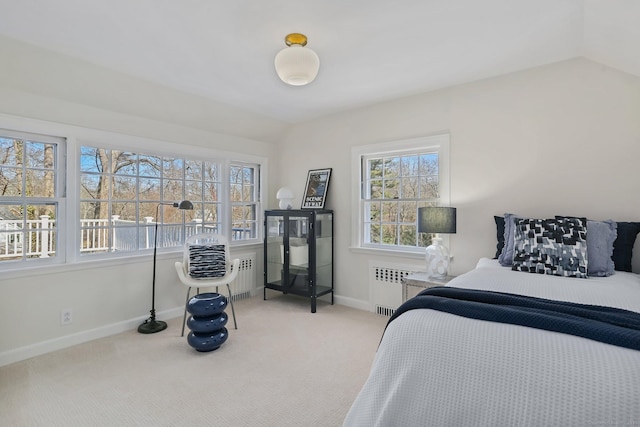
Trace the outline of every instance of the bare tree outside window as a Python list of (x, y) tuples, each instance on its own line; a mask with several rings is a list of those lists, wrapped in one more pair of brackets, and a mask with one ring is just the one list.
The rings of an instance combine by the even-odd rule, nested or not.
[[(158, 248), (180, 247), (190, 235), (203, 232), (226, 234), (234, 240), (258, 242), (260, 237), (260, 163), (236, 163), (225, 154), (218, 157), (212, 149), (209, 156), (159, 154), (147, 149), (118, 149), (102, 145), (77, 145), (77, 139), (0, 129), (0, 262), (30, 262), (36, 258), (53, 260), (36, 262), (56, 264), (74, 261), (80, 256), (119, 254), (150, 250), (157, 237)], [(188, 199), (194, 206), (193, 210), (177, 210), (172, 204)], [(75, 194), (68, 195), (65, 179), (78, 179), (78, 185), (69, 187)], [(120, 146), (127, 146), (126, 140), (118, 137)]]
[(0, 261), (12, 261), (30, 258), (48, 258), (56, 255), (57, 211), (59, 203), (56, 192), (56, 181), (58, 177), (58, 169), (56, 158), (58, 143), (62, 143), (63, 139), (33, 135), (15, 136), (9, 131), (0, 131)]
[(363, 156), (362, 160), (364, 176), (363, 181), (364, 243), (369, 244), (414, 247), (427, 247), (431, 238), (417, 234), (417, 208), (436, 205), (439, 198), (439, 156), (437, 151), (425, 151), (415, 150), (401, 154)]
[(230, 197), (232, 213), (232, 240), (236, 241), (243, 240), (256, 239), (258, 235), (258, 230), (259, 190), (258, 186), (259, 180), (259, 170), (257, 165), (252, 165), (232, 164), (230, 168)]
[[(81, 150), (81, 180), (80, 209), (82, 224), (83, 247), (86, 252), (125, 251), (135, 251), (149, 248), (154, 239), (155, 222), (159, 222), (158, 247), (180, 246), (187, 236), (201, 231), (216, 232), (221, 231), (219, 189), (220, 164), (208, 161), (178, 158), (84, 146)], [(194, 211), (176, 210), (170, 203), (187, 199), (194, 203)]]

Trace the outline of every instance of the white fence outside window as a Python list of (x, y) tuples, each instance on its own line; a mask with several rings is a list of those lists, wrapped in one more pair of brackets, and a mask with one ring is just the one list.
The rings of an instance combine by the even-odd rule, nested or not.
[[(114, 215), (111, 219), (89, 219), (81, 220), (81, 253), (93, 253), (110, 251), (135, 251), (138, 239), (136, 233), (142, 233), (140, 249), (153, 248), (155, 228), (153, 217), (145, 217), (145, 222), (149, 226), (141, 228), (135, 227), (135, 222), (120, 220), (118, 215)], [(45, 258), (55, 255), (55, 241), (56, 235), (55, 220), (50, 219), (48, 215), (43, 215), (40, 220), (27, 220), (26, 225), (28, 232), (23, 233), (23, 220), (6, 220), (0, 219), (0, 260), (20, 258), (24, 253), (27, 258)], [(182, 241), (182, 224), (162, 224), (160, 229), (162, 234), (158, 236), (159, 244), (163, 247), (180, 246)], [(202, 225), (198, 219), (186, 224), (186, 237), (202, 232), (217, 233), (217, 226)], [(237, 239), (242, 238), (246, 233), (250, 233), (250, 229), (235, 228), (231, 231)], [(110, 237), (113, 243), (110, 250), (109, 244)]]

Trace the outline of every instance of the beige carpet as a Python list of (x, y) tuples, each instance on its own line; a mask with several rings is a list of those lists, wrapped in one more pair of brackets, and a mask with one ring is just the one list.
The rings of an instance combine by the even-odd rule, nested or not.
[(375, 352), (387, 319), (375, 314), (319, 301), (316, 314), (310, 314), (308, 299), (271, 293), (267, 302), (261, 296), (235, 302), (239, 329), (235, 331), (229, 319), (229, 340), (217, 350), (207, 353), (196, 352), (186, 343), (186, 337), (180, 337), (181, 318), (170, 320), (168, 330), (146, 336), (132, 331), (66, 349), (0, 368), (0, 426), (171, 426), (340, 426), (350, 406), (367, 377)]

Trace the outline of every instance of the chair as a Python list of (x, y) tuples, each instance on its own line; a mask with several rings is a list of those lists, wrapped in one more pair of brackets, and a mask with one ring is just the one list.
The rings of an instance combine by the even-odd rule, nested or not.
[(196, 293), (200, 293), (200, 288), (206, 288), (215, 287), (218, 293), (218, 286), (226, 285), (229, 293), (229, 303), (231, 307), (235, 329), (237, 329), (236, 317), (233, 305), (233, 298), (229, 284), (236, 278), (239, 270), (240, 259), (230, 260), (229, 245), (226, 237), (218, 234), (195, 234), (185, 241), (183, 261), (175, 263), (175, 267), (181, 282), (187, 287), (187, 291), (181, 336), (184, 336), (187, 311), (186, 309), (192, 288), (197, 288)]

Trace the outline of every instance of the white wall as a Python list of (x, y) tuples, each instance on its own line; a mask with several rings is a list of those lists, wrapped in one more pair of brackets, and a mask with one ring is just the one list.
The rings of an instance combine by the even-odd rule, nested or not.
[[(160, 124), (157, 134), (165, 135), (163, 123), (171, 123), (218, 134), (234, 135), (255, 140), (274, 142), (278, 140), (286, 125), (274, 119), (269, 118), (228, 105), (218, 103), (206, 98), (184, 93), (155, 83), (137, 78), (5, 37), (0, 35), (0, 53), (4, 66), (0, 68), (0, 87), (6, 91), (11, 101), (10, 106), (4, 95), (0, 96), (0, 105), (3, 111), (9, 111), (13, 114), (63, 123), (76, 123), (80, 120), (94, 120), (94, 128), (112, 131), (122, 131), (127, 125), (130, 116), (143, 117)], [(104, 114), (91, 115), (92, 109), (73, 108), (73, 105), (91, 106), (101, 111), (112, 111), (127, 115), (116, 119)], [(154, 132), (154, 127), (148, 126), (143, 133), (148, 136)], [(63, 109), (58, 105), (64, 101)], [(17, 90), (21, 96), (14, 96)]]
[[(350, 153), (352, 146), (449, 132), (451, 136), (451, 203), (458, 208), (458, 233), (452, 237), (450, 245), (455, 257), (451, 272), (459, 274), (472, 268), (479, 257), (495, 254), (494, 215), (510, 211), (530, 216), (583, 215), (596, 219), (638, 220), (640, 199), (636, 197), (640, 173), (635, 165), (640, 153), (640, 79), (586, 60), (578, 59), (331, 116), (293, 127), (276, 149), (273, 144), (214, 132), (204, 123), (206, 116), (188, 122), (183, 116), (170, 117), (173, 106), (164, 111), (156, 104), (153, 113), (143, 117), (117, 102), (88, 106), (92, 98), (65, 97), (63, 89), (46, 86), (30, 87), (35, 76), (22, 76), (17, 71), (0, 71), (0, 113), (155, 139), (163, 138), (169, 144), (189, 144), (200, 147), (213, 147), (269, 157), (270, 171), (266, 208), (276, 208), (275, 192), (283, 184), (292, 187), (300, 199), (308, 169), (333, 167), (327, 207), (336, 210), (336, 302), (366, 309), (370, 306), (366, 273), (369, 260), (390, 260), (388, 254), (371, 255), (350, 250), (351, 187)], [(117, 264), (96, 264), (8, 275), (0, 269), (0, 365), (95, 337), (133, 328), (149, 314), (151, 257), (141, 257)], [(179, 253), (160, 255), (157, 307), (160, 319), (181, 314), (183, 292), (171, 267)], [(74, 309), (74, 324), (61, 328), (59, 317), (61, 308)], [(0, 52), (10, 54), (14, 66), (21, 56), (0, 41)], [(421, 257), (398, 257), (398, 263), (422, 265)], [(73, 75), (72, 62), (66, 70)]]
[[(86, 141), (134, 140), (151, 145), (160, 152), (204, 153), (208, 150), (232, 152), (252, 158), (259, 157), (269, 159), (274, 151), (274, 144), (244, 137), (215, 132), (211, 120), (217, 121), (214, 108), (209, 108), (199, 114), (188, 114), (206, 106), (202, 99), (177, 94), (152, 84), (42, 52), (34, 52), (31, 48), (15, 49), (13, 44), (0, 37), (0, 54), (8, 65), (0, 68), (0, 128), (61, 136)], [(0, 366), (42, 353), (137, 327), (148, 316), (151, 303), (152, 257), (147, 254), (110, 262), (94, 262), (37, 269), (10, 271), (0, 263)], [(158, 254), (156, 305), (159, 320), (181, 315), (186, 290), (179, 283), (172, 264), (182, 256), (179, 252)], [(262, 263), (262, 246), (257, 245), (232, 251), (235, 256), (245, 252), (258, 252), (258, 269)], [(119, 93), (106, 100), (102, 98), (109, 89), (109, 85), (126, 84), (127, 96), (114, 87)], [(61, 309), (73, 309), (73, 324), (60, 326)], [(259, 122), (270, 133), (280, 128), (269, 122)], [(154, 105), (152, 110), (138, 114), (146, 103)], [(92, 81), (99, 87), (92, 94), (89, 85)], [(180, 330), (167, 331), (179, 337)], [(150, 93), (156, 93), (150, 99), (142, 100)], [(241, 117), (235, 124), (242, 124), (246, 118)], [(73, 86), (75, 78), (80, 88)], [(75, 183), (69, 183), (71, 192)], [(50, 69), (52, 75), (44, 77)]]
[[(494, 216), (509, 212), (535, 217), (546, 217), (558, 214), (587, 216), (593, 219), (640, 220), (640, 200), (638, 196), (640, 145), (640, 79), (585, 59), (576, 59), (340, 114), (296, 126), (281, 143), (284, 159), (273, 182), (273, 189), (280, 185), (289, 185), (300, 198), (308, 169), (333, 167), (327, 207), (335, 210), (336, 240), (336, 292), (340, 303), (358, 306), (369, 298), (366, 271), (369, 259), (389, 260), (389, 254), (372, 255), (349, 250), (351, 223), (350, 151), (352, 146), (449, 132), (451, 136), (451, 205), (458, 208), (458, 229), (450, 244), (454, 259), (451, 273), (460, 274), (473, 268), (479, 257), (493, 257), (496, 245)], [(421, 264), (421, 260), (407, 257), (397, 262)]]
[[(0, 366), (42, 353), (137, 327), (148, 316), (151, 307), (152, 259), (151, 254), (134, 254), (127, 258), (98, 261), (81, 260), (76, 263), (42, 267), (38, 266), (17, 270), (0, 263)], [(48, 100), (59, 109), (76, 109), (84, 112), (82, 124), (121, 119), (131, 134), (110, 133), (73, 125), (50, 122), (0, 113), (0, 128), (67, 137), (69, 141), (131, 143), (131, 149), (152, 145), (157, 152), (180, 153), (194, 157), (233, 151), (237, 160), (267, 159), (265, 171), (268, 175), (268, 153), (273, 152), (273, 144), (206, 132), (169, 123), (161, 123), (86, 107)], [(159, 320), (182, 315), (186, 290), (179, 282), (173, 264), (182, 258), (181, 247), (171, 252), (160, 251), (158, 255), (156, 287), (156, 309)], [(233, 248), (232, 255), (239, 256), (246, 252), (256, 252), (259, 270), (262, 263), (262, 244)], [(63, 309), (71, 309), (73, 313), (73, 324), (61, 326), (60, 314)], [(132, 135), (156, 134), (159, 128), (167, 130), (164, 140), (137, 137)], [(35, 106), (41, 105), (36, 97), (28, 96)], [(77, 186), (70, 182), (67, 190), (72, 193)], [(13, 92), (17, 99), (21, 99), (19, 92)], [(179, 336), (179, 329), (169, 332)], [(1, 104), (10, 105), (6, 97)]]

